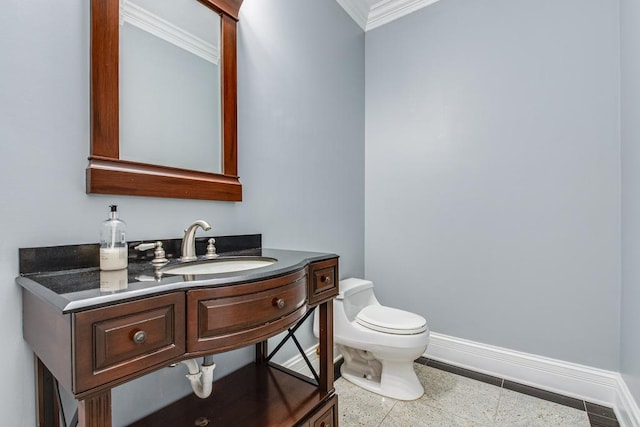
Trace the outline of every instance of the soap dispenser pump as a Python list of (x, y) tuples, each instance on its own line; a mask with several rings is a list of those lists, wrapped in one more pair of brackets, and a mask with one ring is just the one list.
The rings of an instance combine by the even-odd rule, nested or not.
[(117, 205), (110, 205), (110, 216), (107, 220), (103, 221), (100, 232), (100, 270), (118, 270), (127, 268), (128, 249), (126, 241), (126, 226), (125, 222), (118, 218)]

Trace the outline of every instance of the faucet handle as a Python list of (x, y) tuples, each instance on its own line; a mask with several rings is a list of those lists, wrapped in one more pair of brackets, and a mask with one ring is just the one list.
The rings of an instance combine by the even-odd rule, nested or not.
[(156, 266), (161, 266), (168, 263), (165, 252), (163, 248), (163, 245), (161, 241), (158, 241), (154, 243), (141, 243), (134, 247), (134, 249), (141, 252), (145, 252), (155, 248), (154, 255), (154, 259), (150, 262)]
[(154, 258), (151, 262), (153, 265), (157, 266), (161, 266), (167, 263), (168, 263), (168, 261), (166, 257), (166, 254), (163, 248), (163, 245), (161, 241), (157, 241), (154, 245), (156, 249), (155, 249), (154, 254)]
[(214, 238), (210, 238), (209, 240), (208, 238), (208, 244), (206, 248), (206, 251), (205, 258), (210, 259), (212, 259), (218, 257), (218, 254), (216, 253), (215, 240)]
[(148, 250), (153, 249), (156, 245), (156, 243), (141, 243), (134, 247), (135, 250), (139, 251), (144, 252)]

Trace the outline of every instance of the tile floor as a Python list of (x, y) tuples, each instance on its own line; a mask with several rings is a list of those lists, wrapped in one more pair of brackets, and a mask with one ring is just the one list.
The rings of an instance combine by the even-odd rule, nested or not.
[[(335, 386), (339, 399), (340, 427), (368, 426), (375, 427), (505, 426), (547, 427), (554, 426), (568, 427), (581, 426), (616, 427), (618, 424), (612, 411), (608, 408), (532, 388), (493, 377), (461, 369), (424, 358), (414, 365), (419, 377), (425, 388), (425, 394), (418, 400), (407, 402), (386, 398), (364, 390), (341, 378), (336, 380)], [(546, 400), (529, 395), (543, 395)]]

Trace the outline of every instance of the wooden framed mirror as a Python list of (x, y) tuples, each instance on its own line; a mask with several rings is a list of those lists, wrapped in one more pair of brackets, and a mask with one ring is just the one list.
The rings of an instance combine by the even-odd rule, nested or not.
[[(220, 99), (218, 108), (220, 117), (211, 117), (211, 121), (220, 124), (213, 131), (219, 138), (219, 152), (211, 162), (215, 166), (192, 169), (180, 163), (176, 166), (166, 162), (154, 161), (155, 149), (165, 144), (175, 144), (175, 148), (194, 158), (202, 157), (202, 149), (183, 146), (182, 138), (174, 136), (168, 143), (155, 136), (147, 136), (146, 148), (139, 150), (140, 155), (129, 157), (123, 154), (121, 136), (121, 76), (120, 27), (122, 23), (121, 0), (91, 0), (91, 142), (89, 164), (86, 170), (86, 192), (91, 193), (231, 201), (242, 201), (242, 187), (237, 172), (237, 85), (236, 62), (236, 35), (238, 15), (242, 0), (185, 0), (204, 5), (204, 13), (211, 12), (219, 16), (219, 58), (218, 62)], [(189, 118), (195, 115), (187, 112), (182, 115)], [(197, 124), (207, 121), (199, 116)]]

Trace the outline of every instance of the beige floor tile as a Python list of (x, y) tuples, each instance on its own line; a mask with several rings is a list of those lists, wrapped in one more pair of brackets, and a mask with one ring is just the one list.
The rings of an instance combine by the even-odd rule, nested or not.
[(416, 371), (425, 388), (425, 393), (421, 398), (414, 401), (399, 401), (383, 397), (354, 385), (342, 378), (338, 379), (334, 385), (339, 396), (339, 408), (340, 426), (345, 427), (487, 427), (491, 426), (502, 427), (589, 427), (590, 423), (586, 412), (525, 395), (422, 365), (416, 364)]
[(459, 417), (432, 406), (426, 404), (424, 400), (419, 399), (415, 401), (406, 402), (400, 401), (395, 404), (392, 409), (382, 422), (381, 427), (473, 427), (483, 425), (468, 419)]
[(339, 398), (339, 425), (342, 427), (354, 427), (359, 426), (374, 427), (379, 426), (382, 421), (396, 403), (396, 400), (381, 396), (363, 389), (349, 382), (343, 378), (339, 378), (334, 385)]
[(500, 398), (496, 420), (496, 426), (505, 427), (514, 427), (518, 426), (535, 427), (589, 427), (590, 423), (586, 412), (512, 391), (503, 388)]
[(473, 426), (493, 426), (497, 411), (501, 388), (485, 383), (422, 365), (416, 364), (416, 370), (425, 390), (425, 394), (419, 399), (421, 403), (435, 408), (449, 415), (455, 419), (460, 418), (472, 423)]

